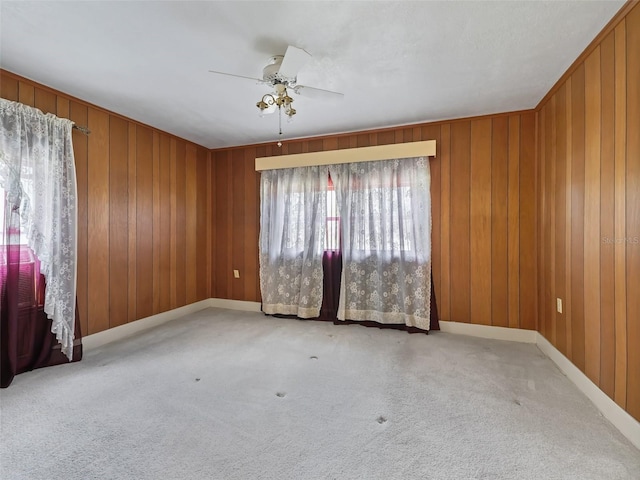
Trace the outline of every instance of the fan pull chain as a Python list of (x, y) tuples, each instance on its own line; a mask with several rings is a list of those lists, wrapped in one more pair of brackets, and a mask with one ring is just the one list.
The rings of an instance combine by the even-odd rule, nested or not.
[[(282, 115), (281, 108), (279, 105), (278, 109), (279, 115), (278, 114), (279, 122), (279, 138), (281, 138), (282, 134), (282, 124), (281, 126), (282, 120)], [(282, 142), (280, 141), (277, 142), (278, 147), (280, 147), (282, 146)]]

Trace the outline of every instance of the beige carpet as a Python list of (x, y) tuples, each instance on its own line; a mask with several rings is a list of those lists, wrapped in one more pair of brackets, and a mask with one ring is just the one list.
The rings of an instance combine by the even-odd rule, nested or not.
[(254, 313), (208, 309), (123, 341), (90, 351), (82, 362), (22, 374), (1, 395), (0, 477), (5, 480), (34, 479), (431, 479), (640, 479), (640, 452), (630, 444), (534, 345), (473, 338), (435, 332), (428, 336), (398, 331), (271, 318)]

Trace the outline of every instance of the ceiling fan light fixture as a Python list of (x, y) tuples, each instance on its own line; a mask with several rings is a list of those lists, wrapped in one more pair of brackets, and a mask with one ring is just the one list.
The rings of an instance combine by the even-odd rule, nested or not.
[(257, 108), (262, 112), (275, 105), (280, 109), (284, 108), (284, 113), (290, 117), (296, 114), (296, 110), (291, 106), (294, 100), (294, 99), (288, 95), (287, 88), (281, 85), (282, 88), (277, 88), (276, 92), (263, 95), (262, 99), (256, 103)]
[(262, 96), (261, 100), (256, 103), (260, 117), (273, 113), (278, 109), (279, 125), (279, 134), (282, 135), (281, 123), (283, 112), (286, 116), (289, 123), (297, 112), (292, 106), (294, 100), (289, 94), (287, 90), (292, 91), (299, 95), (311, 98), (342, 98), (344, 94), (297, 84), (298, 71), (307, 63), (311, 55), (303, 49), (289, 45), (284, 55), (274, 55), (269, 58), (268, 63), (263, 69), (263, 75), (262, 79), (212, 70), (211, 73), (246, 79), (271, 86), (275, 91)]

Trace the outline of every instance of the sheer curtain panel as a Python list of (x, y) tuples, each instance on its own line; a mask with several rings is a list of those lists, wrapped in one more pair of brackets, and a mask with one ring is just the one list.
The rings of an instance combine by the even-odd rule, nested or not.
[(261, 171), (261, 207), (259, 248), (260, 280), (263, 311), (268, 314), (296, 315), (301, 318), (314, 318), (319, 316), (323, 294), (323, 269), (322, 262), (326, 229), (328, 168), (318, 166)]
[(0, 99), (0, 186), (6, 191), (5, 227), (15, 227), (26, 239), (28, 245), (39, 259), (41, 272), (46, 280), (44, 311), (52, 321), (51, 330), (61, 345), (62, 351), (71, 361), (73, 354), (76, 289), (77, 235), (77, 194), (75, 168), (72, 143), (72, 122), (19, 103)]
[(401, 323), (429, 331), (430, 321), (431, 278), (431, 219), (429, 163), (426, 157), (333, 165), (329, 167), (336, 193), (342, 228), (342, 257), (343, 263), (338, 316), (340, 320), (370, 320), (381, 323)]

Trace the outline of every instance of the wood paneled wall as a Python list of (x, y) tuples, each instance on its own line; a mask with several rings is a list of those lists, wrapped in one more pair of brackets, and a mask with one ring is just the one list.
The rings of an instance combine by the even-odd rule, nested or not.
[(94, 333), (210, 297), (211, 234), (210, 211), (210, 153), (207, 149), (91, 105), (5, 71), (0, 71), (1, 97), (23, 103), (74, 121), (78, 125), (87, 127), (92, 131), (88, 137), (74, 129), (73, 138), (77, 174), (79, 207), (78, 214), (78, 304), (83, 336)]
[[(524, 112), (392, 129), (287, 142), (280, 148), (274, 144), (253, 146), (212, 151), (213, 221), (212, 293), (213, 297), (252, 301), (260, 301), (258, 265), (259, 205), (259, 177), (254, 168), (255, 157), (338, 149), (435, 139), (437, 143), (437, 157), (431, 161), (433, 228), (432, 232), (434, 284), (440, 315), (443, 320), (530, 329), (536, 329), (537, 305), (535, 210), (535, 112)], [(233, 269), (240, 270), (240, 279), (233, 279)]]
[[(434, 287), (442, 320), (538, 330), (606, 393), (637, 419), (640, 415), (640, 3), (630, 2), (569, 70), (535, 110), (287, 142), (280, 148), (273, 144), (211, 151), (0, 70), (1, 96), (69, 118), (92, 129), (89, 137), (74, 131), (79, 194), (79, 247), (78, 298), (83, 334), (93, 333), (210, 297), (252, 301), (260, 301), (258, 269), (259, 176), (253, 168), (256, 157), (436, 139), (438, 156), (431, 161)], [(556, 298), (563, 299), (563, 313), (556, 312)]]
[[(539, 210), (540, 332), (609, 396), (636, 418), (640, 420), (640, 3), (636, 5), (587, 52), (584, 57), (542, 104), (538, 114), (539, 142)], [(556, 311), (556, 298), (562, 298), (564, 305), (563, 314)]]

